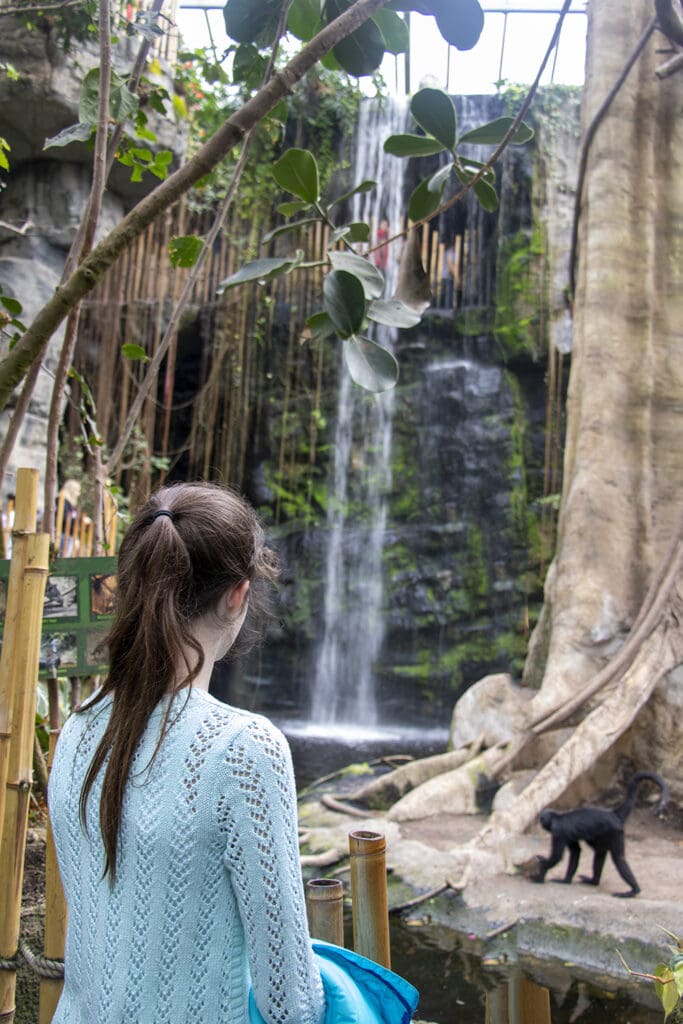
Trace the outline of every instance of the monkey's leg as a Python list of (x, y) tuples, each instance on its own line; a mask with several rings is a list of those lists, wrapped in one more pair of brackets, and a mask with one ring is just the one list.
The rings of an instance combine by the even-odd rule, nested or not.
[(538, 856), (538, 874), (531, 879), (539, 883), (543, 883), (548, 870), (556, 865), (561, 859), (563, 855), (565, 847), (565, 842), (557, 836), (553, 835), (550, 856), (546, 858)]
[(611, 856), (616, 868), (621, 876), (631, 887), (630, 891), (621, 893), (613, 893), (616, 897), (627, 898), (634, 897), (640, 892), (640, 888), (632, 872), (625, 859), (625, 842), (623, 832), (619, 832), (614, 838), (610, 850)]
[(598, 886), (600, 882), (601, 875), (603, 870), (607, 852), (605, 849), (596, 849), (594, 853), (593, 864), (593, 873), (592, 877), (583, 875), (579, 876), (582, 883)]
[(579, 863), (581, 852), (579, 841), (573, 841), (568, 844), (569, 854), (569, 859), (565, 876), (562, 881), (567, 884), (571, 883)]

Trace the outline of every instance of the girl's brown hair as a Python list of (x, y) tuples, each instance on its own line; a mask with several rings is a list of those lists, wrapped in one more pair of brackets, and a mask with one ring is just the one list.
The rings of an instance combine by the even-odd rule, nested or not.
[[(227, 591), (244, 580), (250, 580), (248, 616), (231, 653), (244, 653), (258, 637), (267, 609), (266, 583), (277, 578), (277, 561), (273, 552), (265, 546), (262, 528), (253, 509), (232, 491), (206, 483), (184, 483), (159, 489), (138, 512), (125, 535), (119, 552), (116, 615), (107, 639), (110, 668), (104, 684), (88, 707), (111, 695), (113, 703), (109, 720), (85, 777), (80, 798), (80, 815), (84, 824), (88, 796), (102, 766), (106, 763), (98, 815), (105, 849), (105, 876), (115, 879), (117, 843), (124, 791), (136, 750), (153, 709), (166, 694), (193, 682), (205, 663), (202, 648), (193, 635), (194, 620), (215, 608)], [(168, 728), (170, 701), (154, 757)]]

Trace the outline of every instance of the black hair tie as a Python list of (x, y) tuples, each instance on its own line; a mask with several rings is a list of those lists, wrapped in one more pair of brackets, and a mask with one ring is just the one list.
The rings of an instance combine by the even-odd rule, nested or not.
[(172, 511), (165, 509), (159, 509), (153, 513), (152, 518), (152, 522), (161, 516), (168, 516), (173, 522), (174, 518)]

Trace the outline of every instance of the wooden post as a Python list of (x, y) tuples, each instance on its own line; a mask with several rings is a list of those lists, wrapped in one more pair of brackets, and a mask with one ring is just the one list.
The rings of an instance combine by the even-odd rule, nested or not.
[[(4, 813), (0, 841), (0, 959), (12, 960), (16, 955), (19, 937), (24, 858), (31, 788), (37, 677), (38, 673), (44, 596), (48, 567), (50, 537), (48, 533), (37, 534), (28, 532), (25, 527), (36, 522), (37, 475), (23, 478), (19, 503), (21, 469), (18, 474), (17, 511), (13, 536), (13, 554), (18, 547), (18, 561), (21, 565), (21, 576), (18, 581), (14, 556), (12, 561), (5, 628), (5, 640), (0, 661), (0, 710), (6, 707), (3, 702), (7, 694), (11, 695), (11, 736), (6, 766), (3, 770)], [(0, 1020), (5, 1024), (13, 1024), (15, 1008), (16, 968), (0, 969)]]
[(515, 970), (508, 982), (508, 1003), (510, 1024), (551, 1024), (551, 1013), (549, 991), (546, 987), (538, 985), (525, 977), (519, 972)]
[(378, 833), (363, 830), (349, 833), (353, 934), (354, 948), (356, 952), (373, 960), (386, 968), (390, 968), (390, 955), (386, 863), (386, 841), (384, 836)]
[[(58, 868), (52, 830), (48, 816), (46, 839), (45, 918), (44, 952), (46, 959), (64, 959), (67, 914), (64, 896)], [(40, 978), (39, 1024), (50, 1024), (62, 991), (63, 979)], [(59, 705), (59, 693), (57, 677), (48, 679), (49, 715), (50, 726), (48, 756), (48, 770), (51, 766), (61, 725)]]
[(308, 923), (311, 937), (343, 947), (344, 943), (343, 914), (343, 886), (341, 881), (334, 879), (322, 878), (308, 880), (306, 887), (306, 903)]

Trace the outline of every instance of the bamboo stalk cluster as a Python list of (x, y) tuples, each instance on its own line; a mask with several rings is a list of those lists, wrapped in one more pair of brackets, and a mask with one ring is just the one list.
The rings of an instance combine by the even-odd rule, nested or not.
[(16, 966), (4, 966), (15, 960), (19, 943), (21, 900), (29, 805), (32, 783), (35, 710), (44, 595), (48, 571), (50, 535), (36, 533), (38, 493), (38, 470), (19, 469), (17, 476), (17, 490), (12, 531), (12, 558), (8, 586), (2, 651), (0, 655), (0, 830), (0, 957), (0, 1019), (11, 1023), (15, 1017)]

